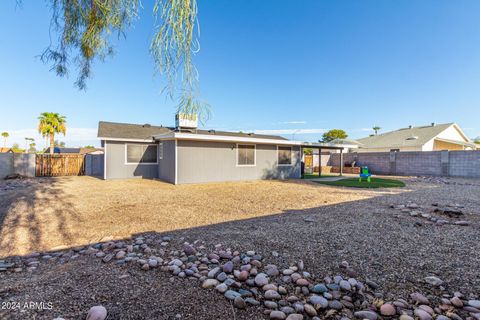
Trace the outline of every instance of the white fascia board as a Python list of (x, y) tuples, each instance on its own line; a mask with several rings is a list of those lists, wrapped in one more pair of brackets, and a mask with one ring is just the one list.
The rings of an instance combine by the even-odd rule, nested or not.
[(242, 142), (260, 144), (290, 145), (303, 145), (304, 143), (299, 141), (295, 141), (274, 139), (261, 138), (249, 137), (227, 136), (214, 135), (194, 134), (184, 133), (174, 132), (176, 133), (171, 133), (160, 135), (155, 136), (154, 138), (160, 140), (176, 139), (183, 140), (209, 141), (232, 142)]
[(470, 139), (468, 137), (463, 131), (460, 127), (460, 126), (455, 123), (451, 124), (457, 129), (460, 134), (465, 140), (466, 142), (470, 142)]
[(111, 141), (118, 141), (135, 142), (150, 142), (150, 143), (154, 142), (154, 139), (136, 139), (118, 138), (113, 138), (103, 137), (99, 137), (100, 140)]

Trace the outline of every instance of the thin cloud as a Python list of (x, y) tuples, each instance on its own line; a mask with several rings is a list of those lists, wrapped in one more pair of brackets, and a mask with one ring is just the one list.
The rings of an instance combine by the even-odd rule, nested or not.
[(261, 134), (279, 134), (277, 135), (286, 134), (318, 134), (326, 132), (326, 129), (320, 128), (315, 128), (313, 129), (281, 129), (261, 130), (254, 130), (254, 133)]

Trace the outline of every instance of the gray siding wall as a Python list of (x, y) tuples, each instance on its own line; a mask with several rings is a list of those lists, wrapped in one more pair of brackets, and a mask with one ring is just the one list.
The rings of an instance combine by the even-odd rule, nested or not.
[(106, 146), (106, 154), (105, 158), (106, 164), (106, 179), (114, 179), (137, 178), (158, 178), (158, 165), (154, 164), (125, 164), (125, 144), (136, 144), (131, 142), (127, 142), (107, 141)]
[(171, 140), (166, 141), (162, 141), (163, 145), (163, 159), (159, 159), (158, 174), (159, 179), (172, 183), (175, 183), (175, 154), (176, 150), (175, 145), (175, 141)]
[(177, 143), (177, 180), (177, 184), (188, 183), (219, 182), (224, 181), (254, 180), (259, 179), (274, 179), (301, 178), (301, 159), (299, 147), (293, 147), (293, 157), (291, 166), (277, 166), (277, 145), (256, 145), (256, 166), (237, 166), (237, 156), (236, 143), (224, 142), (208, 142), (179, 140)]

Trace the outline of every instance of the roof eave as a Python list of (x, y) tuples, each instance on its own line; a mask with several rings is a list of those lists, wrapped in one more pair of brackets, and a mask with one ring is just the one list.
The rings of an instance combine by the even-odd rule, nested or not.
[(169, 133), (163, 134), (153, 136), (155, 140), (170, 140), (174, 139), (183, 140), (207, 141), (228, 142), (238, 142), (264, 144), (289, 145), (296, 145), (300, 146), (305, 143), (298, 141), (294, 141), (279, 139), (275, 139), (252, 137), (229, 136), (223, 135), (214, 135), (198, 134), (194, 134), (179, 132), (173, 132)]
[(127, 138), (109, 137), (99, 137), (97, 138), (101, 140), (112, 141), (119, 141), (136, 142), (154, 142), (154, 140), (153, 138), (149, 139), (139, 139)]

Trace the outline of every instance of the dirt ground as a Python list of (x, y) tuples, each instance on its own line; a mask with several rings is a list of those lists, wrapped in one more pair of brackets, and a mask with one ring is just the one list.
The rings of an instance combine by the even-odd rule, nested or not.
[(51, 179), (45, 178), (25, 181), (17, 188), (3, 193), (0, 200), (0, 219), (1, 223), (0, 244), (0, 256), (21, 255), (36, 251), (46, 251), (62, 246), (72, 246), (127, 237), (133, 234), (151, 231), (160, 232), (185, 229), (264, 216), (281, 214), (290, 210), (300, 210), (373, 197), (376, 193), (344, 189), (330, 193), (316, 184), (272, 181), (261, 181), (173, 186), (159, 181), (135, 179), (131, 180), (113, 180), (105, 181), (90, 177), (63, 177)]
[[(121, 238), (144, 232), (152, 232), (173, 237), (172, 245), (180, 248), (183, 241), (199, 241), (211, 249), (218, 243), (239, 250), (254, 250), (263, 254), (268, 262), (282, 267), (303, 258), (306, 269), (318, 278), (338, 272), (340, 262), (346, 260), (356, 270), (359, 279), (369, 279), (379, 284), (387, 299), (403, 297), (416, 290), (429, 294), (439, 294), (423, 282), (424, 277), (434, 275), (441, 277), (448, 292), (460, 291), (467, 295), (476, 296), (480, 295), (480, 278), (477, 273), (480, 262), (480, 180), (446, 179), (447, 183), (426, 179), (406, 179), (407, 187), (399, 189), (378, 189), (372, 190), (339, 188), (300, 181), (267, 181), (175, 186), (148, 180), (103, 181), (87, 177), (30, 180), (14, 190), (0, 191), (0, 257), (50, 250), (60, 246), (83, 245), (112, 238)], [(261, 309), (233, 310), (230, 304), (220, 295), (208, 290), (202, 290), (189, 280), (173, 279), (161, 271), (145, 272), (134, 266), (106, 265), (91, 257), (84, 256), (64, 264), (46, 263), (31, 273), (0, 273), (0, 301), (52, 301), (54, 309), (25, 314), (3, 311), (0, 316), (15, 319), (51, 319), (59, 315), (69, 319), (83, 319), (89, 306), (104, 304), (111, 314), (110, 319), (263, 319)], [(462, 206), (469, 226), (438, 225), (420, 217), (413, 217), (389, 206), (412, 203), (428, 208), (433, 204), (443, 205), (454, 204)]]

